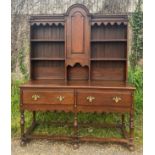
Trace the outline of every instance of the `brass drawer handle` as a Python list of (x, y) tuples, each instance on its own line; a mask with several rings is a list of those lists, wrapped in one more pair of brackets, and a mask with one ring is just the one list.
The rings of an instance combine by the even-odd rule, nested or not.
[(58, 96), (57, 98), (61, 103), (63, 101), (65, 97), (63, 96)]
[(120, 97), (116, 96), (117, 97), (113, 97), (113, 100), (116, 102), (114, 103), (118, 103), (121, 99)]
[(37, 100), (41, 97), (40, 96), (35, 94), (36, 95), (32, 95), (32, 99), (36, 101)]
[(95, 97), (91, 96), (87, 96), (86, 98), (90, 103), (94, 102), (92, 101), (95, 100)]

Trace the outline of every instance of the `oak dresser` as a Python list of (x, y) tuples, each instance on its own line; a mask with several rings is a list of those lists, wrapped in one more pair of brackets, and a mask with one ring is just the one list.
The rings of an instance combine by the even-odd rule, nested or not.
[[(134, 144), (134, 91), (136, 89), (127, 82), (128, 74), (128, 19), (126, 15), (112, 15), (90, 14), (88, 9), (84, 5), (76, 4), (68, 8), (67, 12), (61, 15), (31, 16), (30, 21), (30, 81), (20, 86), (21, 137), (21, 144), (25, 144), (27, 140), (41, 138), (56, 140), (69, 140), (74, 142), (74, 146), (77, 147), (79, 142), (87, 141), (91, 142), (117, 142), (127, 144), (132, 151)], [(36, 118), (36, 112), (45, 111), (72, 112), (74, 115), (74, 121), (70, 124), (73, 128), (73, 132), (72, 136), (37, 135), (32, 132), (39, 123)], [(109, 124), (95, 124), (91, 123), (85, 124), (79, 124), (78, 119), (78, 112), (87, 113), (116, 113), (121, 115), (121, 123)], [(107, 138), (82, 136), (79, 136), (79, 128), (85, 125), (99, 127), (119, 128), (122, 133), (122, 138), (111, 137)], [(24, 113), (26, 110), (31, 111), (33, 115), (32, 123), (29, 128), (25, 131), (25, 118)], [(128, 125), (129, 131), (126, 131), (125, 115), (129, 115)], [(55, 123), (59, 123), (56, 119)], [(64, 124), (60, 122), (60, 125)]]

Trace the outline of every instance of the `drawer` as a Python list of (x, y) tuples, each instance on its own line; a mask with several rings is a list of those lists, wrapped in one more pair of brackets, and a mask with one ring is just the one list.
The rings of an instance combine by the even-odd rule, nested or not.
[(74, 91), (72, 90), (43, 90), (23, 90), (23, 95), (22, 95), (23, 100), (23, 104), (74, 104)]
[(87, 91), (82, 90), (78, 90), (77, 93), (77, 104), (80, 105), (97, 105), (102, 106), (100, 105), (115, 106), (122, 106), (126, 107), (125, 106), (129, 107), (131, 104), (132, 99), (131, 92), (129, 91), (110, 91), (106, 90), (108, 91), (102, 90), (104, 91), (98, 90), (91, 90), (93, 91), (87, 90)]

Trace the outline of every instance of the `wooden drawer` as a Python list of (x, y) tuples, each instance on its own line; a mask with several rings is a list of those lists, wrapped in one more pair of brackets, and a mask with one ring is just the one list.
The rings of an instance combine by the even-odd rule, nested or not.
[(23, 104), (74, 104), (74, 91), (72, 90), (63, 90), (65, 91), (61, 90), (23, 90)]
[(80, 105), (97, 105), (102, 106), (100, 105), (114, 106), (118, 106), (129, 107), (131, 104), (132, 99), (131, 92), (129, 91), (117, 91), (109, 90), (111, 91), (106, 90), (108, 91), (102, 90), (104, 91), (100, 90), (86, 90), (88, 91), (84, 90), (78, 90), (77, 93), (77, 104)]

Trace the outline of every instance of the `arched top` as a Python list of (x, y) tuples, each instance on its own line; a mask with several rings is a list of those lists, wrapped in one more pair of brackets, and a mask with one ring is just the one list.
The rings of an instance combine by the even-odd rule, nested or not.
[(81, 9), (85, 11), (87, 15), (90, 15), (89, 11), (86, 7), (85, 5), (79, 4), (75, 4), (71, 5), (68, 9), (66, 13), (66, 15), (69, 15), (71, 11), (72, 13), (72, 10), (75, 10), (80, 8)]
[(71, 16), (73, 17), (80, 16), (78, 17), (83, 17), (83, 13), (82, 15), (81, 12), (77, 11), (78, 12), (73, 12), (75, 13)]

